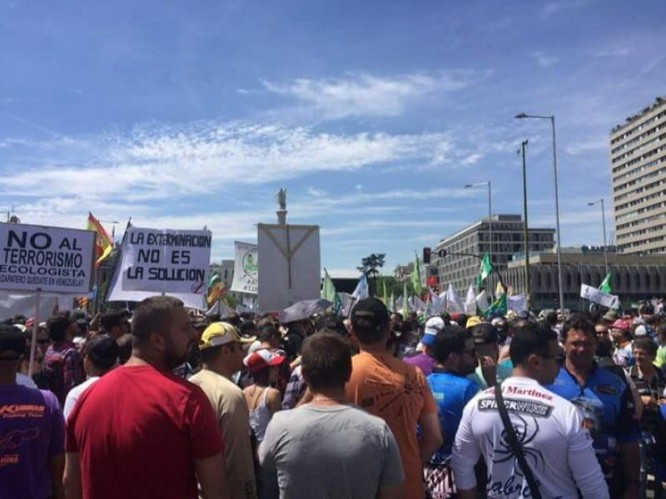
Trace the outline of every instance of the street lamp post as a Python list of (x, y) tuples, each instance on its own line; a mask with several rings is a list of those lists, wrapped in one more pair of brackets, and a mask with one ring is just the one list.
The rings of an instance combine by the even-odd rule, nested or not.
[(524, 140), (521, 144), (522, 167), (523, 187), (523, 205), (524, 227), (524, 240), (525, 262), (525, 295), (528, 307), (530, 309), (531, 301), (530, 296), (531, 292), (530, 279), (529, 256), (529, 233), (528, 229), (527, 188), (526, 165), (526, 151), (528, 140)]
[(492, 196), (491, 181), (487, 181), (483, 182), (479, 182), (465, 185), (464, 188), (471, 188), (481, 186), (487, 186), (488, 190), (488, 223), (489, 231), (488, 229), (489, 245), (489, 255), (491, 262), (493, 261), (492, 256)]
[(607, 276), (608, 272), (608, 266), (607, 243), (606, 234), (605, 213), (604, 198), (600, 198), (598, 201), (588, 202), (588, 206), (593, 206), (597, 204), (601, 204), (602, 226), (603, 234), (604, 252), (605, 272)]
[(555, 197), (556, 224), (557, 246), (557, 264), (558, 278), (559, 306), (560, 310), (564, 311), (564, 297), (561, 252), (561, 234), (560, 227), (559, 204), (558, 174), (557, 161), (555, 115), (529, 115), (525, 113), (520, 113), (514, 117), (520, 119), (545, 119), (550, 120), (552, 133), (553, 165)]

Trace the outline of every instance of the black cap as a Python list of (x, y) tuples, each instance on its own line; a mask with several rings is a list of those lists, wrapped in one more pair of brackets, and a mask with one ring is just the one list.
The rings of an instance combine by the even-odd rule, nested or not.
[[(14, 358), (19, 355), (24, 355), (26, 350), (26, 342), (24, 337), (20, 330), (12, 325), (2, 324), (0, 327), (0, 358), (4, 357), (7, 358)], [(8, 354), (12, 352), (17, 354), (13, 356)]]
[(87, 341), (84, 348), (85, 355), (90, 358), (94, 366), (100, 369), (110, 369), (118, 362), (119, 348), (115, 339), (108, 335), (104, 334), (105, 335), (98, 335)]
[(365, 330), (378, 330), (382, 329), (389, 323), (390, 319), (389, 313), (383, 302), (376, 298), (365, 298), (357, 302), (353, 307), (351, 313), (351, 321), (354, 328)]

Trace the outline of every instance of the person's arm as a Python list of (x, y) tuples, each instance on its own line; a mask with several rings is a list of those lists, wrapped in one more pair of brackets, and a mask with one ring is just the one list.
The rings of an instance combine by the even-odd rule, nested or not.
[(604, 476), (596, 456), (588, 430), (584, 429), (582, 425), (582, 417), (576, 408), (571, 407), (565, 421), (568, 426), (565, 431), (568, 437), (567, 459), (570, 471), (582, 497), (593, 497), (601, 499), (605, 499), (609, 497), (608, 487), (605, 481)]
[(458, 492), (457, 498), (470, 499), (477, 499), (476, 490), (477, 482), (474, 468), (481, 455), (478, 445), (471, 428), (472, 411), (473, 405), (470, 403), (466, 405), (457, 431), (452, 449), (451, 466)]
[(268, 388), (268, 392), (266, 398), (266, 403), (272, 415), (281, 409), (281, 395), (278, 389), (272, 388)]
[(224, 452), (222, 451), (209, 458), (201, 459), (195, 459), (194, 464), (201, 491), (201, 497), (204, 499), (226, 499), (231, 497), (229, 487), (225, 466)]
[(619, 449), (624, 472), (623, 474), (626, 478), (627, 485), (623, 494), (623, 499), (639, 499), (640, 469), (641, 462), (639, 445), (638, 441), (631, 442), (619, 443)]
[(419, 443), (421, 461), (424, 466), (432, 456), (443, 443), (440, 423), (438, 415), (438, 408), (429, 385), (425, 377), (421, 371), (417, 369), (418, 384), (422, 387), (423, 399), (423, 406), (419, 417), (418, 422), (422, 430), (422, 434)]
[(377, 499), (407, 499), (406, 491), (405, 487), (404, 482), (398, 486), (388, 487), (381, 487), (377, 494)]
[(62, 479), (65, 493), (67, 499), (82, 499), (82, 490), (80, 469), (78, 453), (70, 452), (66, 452), (64, 476)]
[(418, 421), (422, 430), (422, 435), (419, 441), (420, 455), (422, 464), (425, 465), (432, 456), (443, 443), (439, 418), (437, 412), (431, 412), (429, 413), (422, 414)]
[(384, 424), (382, 436), (382, 446), (385, 451), (385, 457), (379, 481), (379, 485), (377, 495), (377, 499), (406, 499), (405, 477), (398, 445), (395, 437), (385, 422)]
[(65, 454), (61, 454), (56, 456), (51, 456), (49, 460), (49, 468), (53, 490), (53, 499), (65, 499), (64, 480)]

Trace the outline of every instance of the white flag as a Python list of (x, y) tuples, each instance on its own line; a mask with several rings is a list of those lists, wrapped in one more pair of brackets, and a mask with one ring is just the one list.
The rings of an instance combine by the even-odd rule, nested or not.
[(477, 308), (476, 300), (476, 296), (473, 285), (470, 285), (467, 294), (465, 301), (464, 307), (466, 315), (476, 315), (476, 306)]
[(450, 283), (446, 293), (446, 310), (451, 313), (461, 312), (465, 311), (463, 305), (457, 294), (455, 288)]
[(440, 296), (430, 290), (431, 310), (431, 314), (432, 316), (436, 315), (440, 315), (444, 310), (444, 298)]
[(486, 290), (483, 290), (477, 295), (475, 300), (478, 307), (481, 311), (485, 313), (488, 310), (489, 306), (488, 299), (486, 294)]
[(516, 312), (527, 311), (527, 302), (526, 298), (524, 294), (508, 296), (508, 309)]
[(365, 274), (363, 274), (351, 296), (357, 301), (369, 297), (369, 290), (368, 285), (367, 278)]

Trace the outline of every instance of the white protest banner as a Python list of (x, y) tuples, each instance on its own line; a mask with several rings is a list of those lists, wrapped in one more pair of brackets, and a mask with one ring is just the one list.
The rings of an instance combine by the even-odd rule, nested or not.
[(258, 224), (258, 253), (261, 263), (259, 270), (258, 304), (261, 311), (282, 310), (299, 301), (320, 298), (321, 272), (319, 227), (306, 225), (280, 225)]
[(595, 303), (611, 309), (618, 308), (619, 302), (619, 296), (605, 293), (594, 287), (585, 284), (581, 284), (580, 297)]
[(122, 258), (111, 285), (107, 301), (139, 301), (149, 296), (162, 293), (177, 297), (184, 301), (187, 306), (199, 309), (203, 308), (203, 296), (205, 292), (209, 267), (212, 236), (209, 230), (162, 230), (131, 227), (126, 231), (121, 252)]
[(524, 294), (508, 296), (508, 310), (512, 310), (516, 312), (526, 311), (528, 310), (526, 297)]
[(258, 249), (256, 244), (245, 243), (241, 242), (234, 242), (235, 250), (235, 263), (233, 281), (231, 287), (231, 291), (252, 294), (257, 294), (258, 288)]
[(96, 234), (92, 231), (55, 227), (46, 227), (8, 223), (0, 225), (0, 289), (8, 290), (87, 294), (92, 287), (94, 264)]

